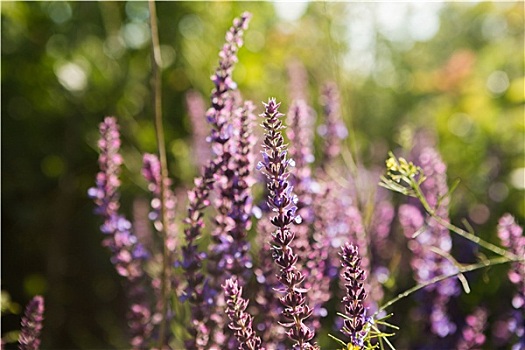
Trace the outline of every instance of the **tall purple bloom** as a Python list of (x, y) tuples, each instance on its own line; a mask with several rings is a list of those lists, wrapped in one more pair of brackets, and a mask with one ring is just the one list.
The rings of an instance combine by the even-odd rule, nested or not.
[[(152, 195), (151, 206), (152, 210), (148, 216), (153, 223), (154, 227), (161, 236), (162, 242), (167, 248), (168, 256), (166, 256), (168, 266), (174, 266), (176, 259), (176, 251), (178, 240), (178, 228), (175, 219), (176, 203), (176, 198), (171, 188), (171, 179), (167, 178), (164, 179), (164, 201), (161, 200), (162, 190), (161, 184), (162, 178), (160, 161), (156, 155), (146, 153), (143, 157), (143, 162), (142, 173), (144, 177), (148, 182), (148, 188)], [(162, 285), (161, 276), (158, 275), (153, 278), (152, 285), (157, 298), (157, 312), (162, 315), (163, 302), (171, 303), (168, 301), (162, 301)], [(180, 280), (170, 273), (167, 277), (170, 284), (169, 289), (176, 290)], [(162, 216), (163, 210), (166, 213), (167, 227), (164, 231)], [(167, 314), (167, 319), (171, 318), (171, 315)], [(165, 237), (162, 237), (162, 232), (165, 232)], [(164, 203), (164, 208), (161, 207)]]
[(350, 338), (350, 343), (355, 346), (359, 347), (363, 346), (365, 338), (367, 334), (366, 323), (367, 323), (366, 312), (364, 301), (367, 296), (364, 286), (366, 275), (361, 266), (361, 259), (359, 255), (358, 249), (354, 244), (346, 243), (342, 248), (340, 255), (343, 269), (342, 275), (346, 289), (346, 294), (342, 300), (345, 315), (348, 317), (344, 319), (344, 325), (341, 331)]
[(100, 131), (101, 137), (98, 142), (100, 152), (99, 161), (100, 171), (96, 177), (96, 186), (89, 189), (88, 194), (94, 201), (96, 205), (95, 212), (104, 218), (104, 222), (101, 228), (102, 232), (107, 235), (103, 242), (113, 253), (112, 260), (119, 274), (131, 280), (140, 277), (143, 273), (139, 259), (143, 257), (143, 249), (131, 231), (131, 223), (118, 212), (120, 205), (119, 201), (120, 169), (123, 161), (119, 152), (120, 146), (120, 135), (115, 117), (106, 117), (100, 125)]
[(129, 285), (127, 291), (131, 304), (128, 314), (132, 339), (131, 343), (134, 347), (141, 348), (146, 347), (152, 331), (151, 312), (143, 279), (149, 279), (144, 272), (142, 264), (149, 254), (133, 234), (131, 222), (119, 213), (120, 202), (119, 204), (120, 168), (123, 161), (119, 152), (120, 146), (120, 135), (116, 118), (112, 117), (106, 117), (99, 127), (101, 137), (97, 143), (100, 151), (99, 160), (100, 171), (96, 178), (96, 187), (89, 188), (88, 195), (94, 200), (96, 207), (95, 212), (105, 220), (100, 230), (107, 236), (103, 241), (103, 245), (108, 247), (112, 254), (111, 260), (119, 274), (127, 279)]
[(252, 199), (251, 186), (254, 182), (252, 175), (254, 163), (253, 148), (255, 141), (252, 131), (252, 124), (254, 117), (253, 113), (254, 107), (252, 103), (247, 101), (239, 111), (240, 115), (238, 119), (238, 125), (239, 134), (236, 138), (236, 151), (234, 152), (233, 159), (234, 170), (231, 176), (232, 206), (228, 216), (234, 220), (234, 227), (229, 233), (233, 240), (230, 245), (230, 253), (233, 259), (233, 264), (226, 264), (226, 269), (229, 273), (237, 275), (239, 279), (248, 277), (245, 272), (250, 271), (252, 264), (251, 260), (248, 254), (249, 246), (247, 239), (247, 234), (251, 226)]
[[(213, 330), (217, 329), (216, 325), (224, 323), (221, 316), (217, 312), (216, 296), (220, 291), (220, 283), (215, 279), (206, 280), (201, 271), (202, 261), (207, 255), (198, 251), (197, 241), (200, 236), (204, 225), (203, 216), (203, 210), (210, 205), (209, 195), (214, 186), (220, 189), (224, 183), (225, 172), (232, 161), (232, 141), (234, 134), (234, 130), (232, 118), (240, 103), (239, 97), (236, 93), (237, 86), (232, 78), (233, 67), (237, 61), (237, 52), (243, 43), (242, 38), (244, 32), (252, 15), (246, 12), (241, 17), (234, 20), (233, 25), (226, 34), (226, 42), (219, 54), (219, 66), (211, 78), (215, 86), (212, 92), (211, 101), (211, 107), (206, 113), (206, 117), (212, 128), (210, 135), (207, 139), (211, 144), (214, 158), (205, 166), (203, 175), (195, 181), (195, 188), (188, 193), (189, 201), (188, 216), (184, 222), (188, 225), (185, 231), (186, 245), (182, 248), (183, 254), (182, 267), (184, 268), (187, 285), (184, 296), (192, 302), (192, 325), (188, 328), (193, 338), (186, 343), (186, 347), (190, 349), (199, 349), (208, 347)], [(226, 203), (219, 203), (218, 208), (219, 212), (215, 220), (216, 228), (212, 234), (212, 240), (216, 246), (222, 244), (223, 233), (232, 227), (233, 220), (227, 216), (228, 208)], [(208, 270), (217, 269), (217, 262), (220, 258), (212, 249)], [(213, 315), (214, 321), (210, 322)]]
[(272, 234), (272, 256), (280, 271), (277, 277), (283, 287), (280, 291), (284, 294), (280, 299), (284, 307), (283, 314), (287, 321), (282, 324), (289, 328), (288, 336), (294, 343), (294, 349), (310, 349), (316, 346), (309, 344), (315, 334), (304, 322), (311, 315), (312, 311), (306, 302), (305, 297), (307, 290), (302, 287), (305, 278), (302, 272), (296, 266), (298, 259), (291, 246), (296, 234), (291, 230), (291, 224), (299, 219), (296, 214), (296, 208), (297, 198), (292, 194), (293, 186), (288, 182), (289, 174), (288, 167), (293, 165), (293, 160), (287, 158), (287, 152), (281, 130), (285, 128), (280, 119), (284, 115), (278, 112), (280, 105), (275, 99), (269, 99), (268, 103), (264, 103), (265, 111), (261, 116), (265, 119), (262, 124), (265, 130), (265, 137), (263, 143), (263, 161), (258, 163), (258, 167), (267, 178), (268, 198), (268, 205), (275, 214), (270, 221), (277, 228)]
[(38, 350), (40, 347), (40, 334), (43, 326), (44, 300), (42, 296), (35, 296), (27, 305), (21, 323), (21, 332), (19, 336), (19, 350)]
[(289, 155), (295, 162), (295, 168), (294, 173), (290, 175), (290, 182), (293, 186), (298, 199), (297, 206), (297, 214), (303, 219), (301, 223), (296, 224), (295, 229), (294, 251), (299, 255), (298, 267), (305, 275), (305, 286), (308, 290), (307, 295), (313, 312), (308, 324), (314, 329), (319, 329), (321, 325), (320, 319), (328, 314), (322, 305), (330, 299), (329, 287), (331, 278), (325, 274), (326, 264), (328, 253), (326, 248), (327, 240), (323, 238), (315, 237), (310, 230), (315, 218), (313, 203), (319, 196), (319, 184), (312, 178), (311, 165), (314, 161), (313, 148), (314, 132), (313, 134), (314, 112), (303, 100), (294, 100), (289, 109), (287, 120), (288, 127), (286, 131), (290, 144)]
[(209, 194), (212, 189), (214, 180), (213, 175), (216, 171), (216, 164), (211, 160), (204, 168), (204, 174), (195, 180), (195, 185), (193, 189), (188, 192), (188, 214), (184, 221), (186, 225), (184, 233), (186, 243), (182, 248), (182, 260), (181, 264), (183, 269), (186, 282), (186, 286), (183, 299), (188, 300), (192, 303), (192, 315), (191, 324), (189, 328), (191, 339), (186, 342), (187, 349), (201, 349), (205, 348), (209, 340), (210, 329), (205, 325), (209, 317), (206, 307), (212, 302), (206, 294), (207, 290), (205, 283), (205, 278), (201, 271), (202, 267), (202, 260), (206, 257), (205, 253), (199, 251), (198, 246), (198, 241), (201, 236), (204, 225), (204, 209), (210, 205)]
[(246, 312), (248, 301), (242, 297), (243, 288), (238, 285), (237, 280), (233, 278), (229, 278), (225, 282), (223, 286), (222, 285), (225, 294), (227, 307), (226, 312), (230, 320), (229, 327), (234, 332), (239, 344), (238, 350), (249, 350), (264, 349), (261, 345), (261, 340), (255, 333), (252, 326), (253, 321), (253, 317)]
[(216, 278), (215, 286), (220, 287), (226, 278), (237, 275), (241, 286), (252, 266), (252, 262), (248, 254), (249, 246), (246, 237), (251, 225), (251, 210), (252, 206), (251, 187), (253, 181), (251, 177), (253, 162), (252, 148), (254, 144), (251, 128), (253, 105), (247, 101), (242, 108), (237, 108), (233, 115), (236, 118), (232, 121), (238, 131), (228, 143), (227, 160), (226, 156), (215, 176), (215, 187), (218, 193), (215, 203), (218, 212), (214, 219), (216, 227), (212, 234), (212, 246), (210, 250), (210, 259), (214, 261), (208, 265), (210, 271)]
[[(237, 132), (228, 143), (228, 149), (229, 158), (225, 159), (216, 175), (215, 189), (218, 194), (215, 199), (215, 206), (217, 213), (213, 220), (216, 226), (212, 233), (212, 243), (209, 249), (208, 271), (211, 277), (210, 284), (215, 304), (213, 314), (214, 341), (218, 344), (223, 344), (225, 336), (230, 333), (226, 328), (226, 319), (223, 313), (224, 296), (221, 286), (228, 277), (237, 276), (238, 283), (243, 286), (252, 272), (252, 262), (249, 253), (249, 244), (246, 237), (251, 224), (251, 209), (252, 205), (251, 188), (251, 175), (253, 164), (252, 148), (254, 143), (251, 132), (251, 127), (253, 106), (250, 102), (246, 102), (243, 107), (234, 110), (232, 122)], [(235, 339), (230, 336), (231, 342), (235, 344)]]

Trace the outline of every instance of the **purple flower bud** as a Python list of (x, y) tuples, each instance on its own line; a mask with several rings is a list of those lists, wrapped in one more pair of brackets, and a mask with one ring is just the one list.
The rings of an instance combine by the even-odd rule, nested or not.
[(21, 323), (21, 332), (18, 341), (20, 350), (38, 350), (40, 347), (40, 334), (43, 326), (44, 300), (42, 296), (36, 296), (26, 305), (25, 313)]

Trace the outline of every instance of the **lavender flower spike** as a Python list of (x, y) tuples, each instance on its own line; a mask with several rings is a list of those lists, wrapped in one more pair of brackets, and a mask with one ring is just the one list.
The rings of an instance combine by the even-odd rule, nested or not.
[[(237, 55), (238, 50), (243, 44), (243, 32), (247, 29), (251, 14), (245, 11), (240, 18), (235, 18), (232, 26), (226, 34), (226, 42), (219, 54), (219, 65), (216, 70), (211, 79), (215, 86), (212, 92), (211, 99), (212, 107), (207, 111), (206, 116), (209, 122), (214, 126), (220, 126), (227, 122), (228, 114), (233, 111), (234, 98), (230, 92), (237, 89), (237, 85), (232, 78), (233, 69), (238, 60)], [(211, 140), (218, 141), (224, 137), (219, 130), (212, 130)]]
[(341, 258), (341, 264), (344, 269), (342, 276), (345, 282), (346, 294), (342, 300), (347, 318), (345, 318), (343, 327), (341, 331), (350, 338), (351, 344), (358, 347), (362, 347), (366, 336), (367, 330), (365, 326), (367, 321), (366, 314), (366, 310), (364, 306), (364, 301), (367, 296), (364, 286), (366, 275), (361, 266), (361, 261), (357, 246), (349, 243), (345, 243), (340, 254)]
[(44, 300), (42, 296), (36, 296), (26, 305), (25, 313), (21, 323), (21, 332), (19, 338), (19, 350), (36, 350), (40, 348), (40, 334), (43, 326)]
[(138, 241), (137, 237), (132, 231), (132, 223), (119, 213), (120, 201), (119, 203), (120, 170), (123, 160), (119, 152), (120, 144), (120, 135), (116, 117), (106, 117), (99, 127), (101, 137), (97, 143), (100, 151), (99, 160), (100, 171), (96, 177), (96, 186), (89, 189), (87, 194), (94, 200), (96, 207), (95, 212), (101, 216), (104, 220), (101, 230), (106, 236), (103, 241), (103, 245), (109, 248), (112, 254), (111, 260), (115, 267), (118, 274), (126, 278), (128, 283), (126, 290), (128, 297), (132, 303), (128, 313), (128, 319), (130, 324), (131, 344), (134, 348), (145, 348), (153, 330), (153, 325), (151, 321), (151, 310), (144, 285), (145, 281), (150, 282), (149, 277), (144, 271), (143, 266), (144, 260), (148, 257), (148, 253)]
[(272, 234), (272, 258), (279, 268), (278, 280), (285, 287), (280, 290), (285, 295), (279, 298), (284, 307), (283, 315), (288, 321), (282, 324), (290, 329), (287, 334), (289, 338), (295, 342), (293, 349), (310, 349), (317, 347), (308, 342), (316, 335), (304, 322), (313, 312), (306, 303), (306, 290), (303, 286), (305, 277), (297, 267), (298, 256), (290, 248), (296, 234), (291, 230), (290, 225), (299, 218), (296, 214), (296, 208), (297, 199), (292, 193), (293, 188), (288, 180), (289, 174), (288, 167), (293, 165), (293, 160), (287, 158), (287, 146), (284, 142), (281, 130), (285, 128), (279, 118), (285, 116), (278, 111), (280, 104), (273, 98), (264, 104), (266, 112), (260, 115), (264, 118), (262, 125), (266, 131), (262, 147), (263, 162), (259, 162), (258, 167), (268, 179), (267, 187), (269, 191), (268, 200), (268, 205), (275, 214), (270, 220), (276, 229)]
[(252, 326), (253, 318), (252, 316), (245, 312), (249, 302), (242, 297), (242, 287), (239, 287), (237, 280), (233, 278), (228, 278), (222, 287), (225, 293), (227, 306), (226, 313), (230, 320), (229, 328), (234, 331), (236, 337), (239, 343), (238, 350), (249, 350), (264, 349), (261, 345), (261, 340), (255, 333)]

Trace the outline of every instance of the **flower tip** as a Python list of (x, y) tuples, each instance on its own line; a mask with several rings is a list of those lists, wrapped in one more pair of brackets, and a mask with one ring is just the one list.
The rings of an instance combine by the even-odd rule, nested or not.
[(262, 161), (259, 161), (257, 164), (256, 169), (258, 170), (262, 170), (260, 169), (264, 168), (265, 165), (264, 164)]

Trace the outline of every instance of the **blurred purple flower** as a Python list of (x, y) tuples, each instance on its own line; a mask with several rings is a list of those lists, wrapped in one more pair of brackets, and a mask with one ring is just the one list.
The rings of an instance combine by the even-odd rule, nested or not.
[[(523, 234), (523, 229), (516, 223), (514, 218), (510, 214), (506, 214), (501, 217), (498, 223), (498, 235), (501, 240), (504, 247), (508, 248), (510, 252), (521, 258), (525, 258), (525, 237)], [(516, 262), (512, 264), (512, 268), (508, 274), (509, 280), (514, 284), (518, 286), (518, 292), (512, 302), (514, 308), (519, 309), (525, 308), (525, 262)]]
[[(458, 268), (442, 255), (451, 253), (452, 243), (449, 231), (429, 215), (424, 213), (422, 208), (415, 202), (411, 204), (401, 205), (399, 209), (399, 220), (406, 236), (409, 240), (408, 245), (413, 254), (411, 264), (417, 283), (424, 283), (439, 275), (454, 273)], [(414, 163), (421, 167), (426, 179), (420, 186), (427, 201), (441, 219), (448, 221), (448, 207), (449, 203), (446, 173), (446, 167), (437, 151), (429, 146), (420, 150), (416, 149), (415, 159)], [(456, 326), (449, 318), (447, 308), (450, 298), (459, 293), (459, 286), (456, 278), (451, 278), (425, 288), (426, 292), (431, 293), (432, 300), (429, 315), (432, 333), (442, 337), (452, 334), (456, 331)], [(444, 254), (438, 254), (430, 248), (439, 249)], [(417, 237), (413, 237), (417, 232)]]
[(313, 147), (313, 135), (314, 111), (302, 100), (295, 100), (290, 107), (287, 119), (288, 124), (287, 133), (290, 144), (289, 155), (295, 162), (295, 170), (290, 176), (290, 183), (299, 199), (297, 203), (297, 213), (301, 218), (301, 222), (296, 222), (295, 229), (295, 238), (292, 247), (299, 257), (297, 268), (305, 274), (305, 287), (308, 291), (307, 296), (312, 308), (312, 314), (307, 324), (317, 331), (321, 326), (320, 319), (326, 316), (326, 310), (322, 305), (329, 300), (331, 295), (329, 291), (330, 277), (325, 274), (328, 251), (327, 247), (328, 241), (323, 237), (314, 237), (310, 230), (315, 217), (313, 202), (318, 197), (319, 185), (312, 177), (310, 165), (314, 162)]
[[(258, 287), (254, 298), (256, 311), (252, 314), (264, 316), (256, 318), (256, 328), (262, 339), (264, 344), (270, 349), (279, 349), (286, 337), (286, 330), (279, 322), (283, 307), (275, 291), (280, 287), (280, 283), (275, 272), (271, 249), (271, 244), (265, 235), (257, 235), (255, 238), (255, 246), (259, 247), (259, 254), (255, 257), (256, 261), (254, 272)], [(258, 222), (256, 232), (269, 232), (273, 231), (273, 226), (267, 216), (263, 216)]]
[(20, 350), (38, 350), (40, 347), (40, 338), (42, 327), (43, 329), (44, 300), (42, 296), (34, 296), (27, 305), (21, 323), (21, 330), (18, 341)]
[(290, 100), (308, 100), (308, 95), (307, 91), (308, 89), (308, 74), (305, 67), (302, 62), (296, 59), (292, 59), (287, 65), (287, 70), (289, 81), (288, 87), (289, 89), (289, 96)]
[(186, 104), (189, 117), (192, 127), (192, 149), (194, 153), (193, 161), (199, 170), (205, 165), (206, 160), (210, 158), (211, 153), (209, 145), (206, 141), (208, 134), (208, 126), (206, 123), (206, 106), (203, 97), (196, 91), (193, 90), (186, 93)]
[(470, 350), (479, 349), (485, 344), (486, 337), (483, 333), (486, 327), (487, 319), (487, 310), (481, 307), (477, 307), (473, 313), (467, 316), (465, 321), (466, 323), (461, 332), (461, 337), (456, 346), (456, 350)]
[(323, 88), (321, 94), (321, 103), (323, 107), (324, 115), (325, 119), (324, 123), (319, 126), (318, 132), (324, 139), (323, 153), (320, 160), (325, 164), (337, 156), (338, 156), (341, 151), (341, 140), (345, 139), (348, 135), (348, 131), (342, 120), (340, 108), (340, 97), (338, 87), (333, 83), (327, 83)]
[(118, 210), (120, 206), (119, 200), (120, 170), (123, 160), (119, 153), (120, 145), (120, 135), (116, 118), (112, 117), (106, 117), (99, 127), (101, 137), (98, 142), (100, 154), (99, 159), (100, 172), (96, 175), (96, 187), (89, 188), (88, 195), (94, 200), (96, 207), (95, 212), (105, 220), (100, 230), (108, 236), (103, 240), (103, 245), (109, 248), (112, 254), (111, 261), (115, 266), (117, 273), (127, 278), (129, 285), (127, 289), (128, 298), (132, 304), (128, 312), (128, 316), (132, 338), (131, 342), (134, 347), (145, 347), (153, 329), (150, 317), (151, 313), (146, 290), (143, 285), (148, 276), (143, 271), (143, 261), (148, 258), (149, 254), (143, 246), (138, 242), (137, 238), (132, 232), (132, 224), (125, 217), (119, 214)]
[[(514, 350), (521, 350), (525, 349), (525, 262), (514, 262), (508, 274), (509, 280), (517, 286), (517, 292), (512, 300), (512, 305), (515, 309), (513, 316), (507, 323), (510, 331), (518, 336), (518, 342), (511, 348)], [(513, 216), (509, 214), (505, 214), (499, 219), (498, 226), (498, 236), (501, 240), (503, 246), (518, 257), (525, 258), (525, 238), (522, 227), (518, 226)]]
[[(313, 140), (314, 136), (312, 131), (314, 122), (313, 110), (302, 100), (295, 100), (290, 107), (288, 113), (287, 122), (288, 126), (287, 131), (287, 135), (291, 146), (289, 149), (289, 157), (295, 161), (295, 170), (291, 177), (291, 181), (297, 193), (303, 193), (311, 192), (310, 186), (312, 182), (310, 164), (314, 162), (313, 147)], [(305, 205), (310, 205), (308, 201)], [(303, 198), (300, 199), (304, 202)]]
[[(153, 154), (144, 154), (143, 159), (143, 164), (142, 173), (144, 177), (148, 182), (148, 188), (153, 195), (151, 202), (151, 206), (152, 210), (149, 214), (149, 218), (153, 223), (155, 228), (159, 233), (164, 230), (162, 221), (161, 192), (161, 167), (160, 162), (157, 156)], [(167, 218), (166, 238), (164, 243), (167, 247), (172, 256), (170, 264), (174, 263), (174, 256), (177, 244), (178, 227), (175, 220), (176, 216), (175, 210), (176, 208), (176, 198), (170, 187), (172, 183), (171, 179), (167, 178), (164, 180), (165, 192), (164, 202)]]

